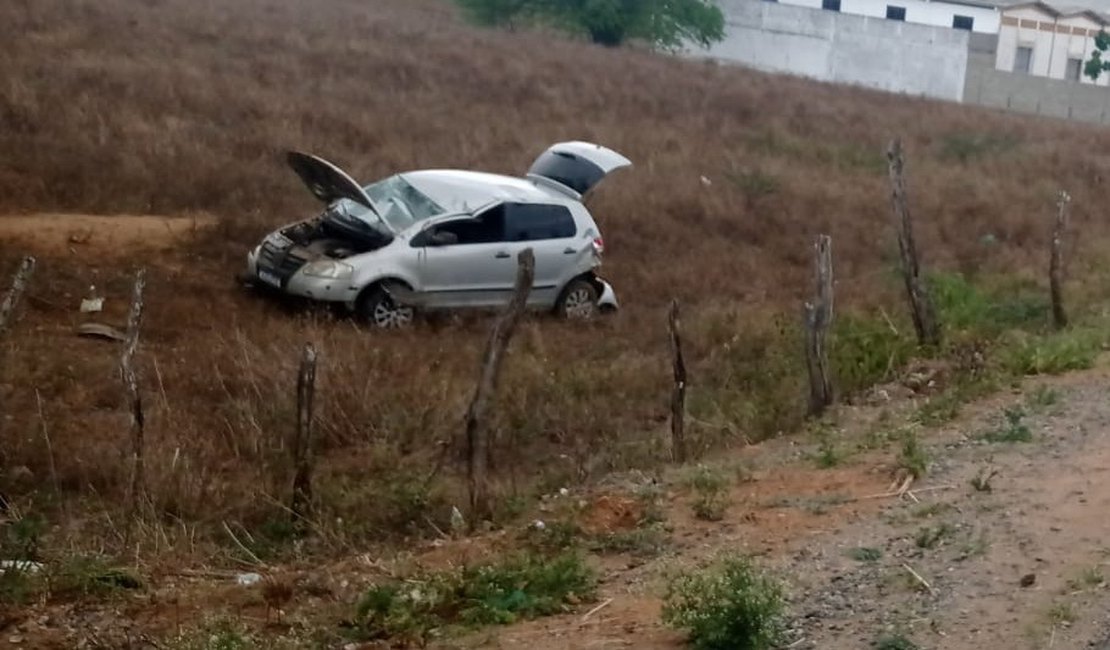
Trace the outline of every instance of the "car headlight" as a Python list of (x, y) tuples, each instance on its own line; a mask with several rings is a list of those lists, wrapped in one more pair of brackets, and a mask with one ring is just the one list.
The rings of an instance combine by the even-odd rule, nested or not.
[(349, 278), (353, 272), (353, 267), (343, 263), (330, 260), (320, 260), (311, 262), (304, 267), (302, 272), (307, 276), (330, 279), (342, 279)]

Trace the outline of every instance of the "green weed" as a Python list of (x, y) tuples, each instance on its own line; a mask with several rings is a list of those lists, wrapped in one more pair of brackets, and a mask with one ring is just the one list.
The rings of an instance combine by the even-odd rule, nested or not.
[(929, 460), (927, 453), (920, 443), (915, 433), (911, 431), (905, 434), (897, 464), (917, 480), (927, 475)]
[(1060, 403), (1061, 395), (1060, 391), (1047, 385), (1041, 384), (1034, 389), (1026, 398), (1026, 403), (1032, 412), (1043, 412)]
[(1066, 330), (1035, 337), (1031, 336), (1022, 337), (1007, 344), (1003, 358), (1003, 366), (1013, 374), (1026, 375), (1058, 374), (1092, 367), (1100, 350), (1100, 342), (1094, 332), (1081, 330)]
[(935, 527), (925, 527), (919, 530), (915, 537), (915, 543), (918, 548), (925, 549), (933, 549), (939, 545), (943, 540), (951, 536), (955, 529), (945, 522)]
[(1055, 604), (1048, 610), (1047, 615), (1048, 619), (1053, 625), (1062, 626), (1070, 625), (1079, 619), (1070, 602), (1060, 602)]
[(902, 633), (894, 633), (882, 636), (875, 642), (874, 647), (877, 650), (919, 650), (919, 646)]
[(840, 391), (849, 394), (892, 380), (898, 369), (905, 365), (915, 350), (915, 344), (912, 339), (901, 332), (906, 330), (896, 330), (884, 319), (877, 317), (870, 318), (851, 314), (842, 314), (834, 321), (830, 335), (829, 352), (830, 364), (836, 375), (837, 386)]
[(993, 478), (999, 475), (999, 471), (993, 468), (985, 467), (979, 470), (976, 476), (971, 479), (970, 483), (974, 490), (978, 492), (984, 492), (988, 493), (993, 491), (991, 483)]
[(727, 502), (729, 482), (724, 475), (703, 465), (699, 465), (687, 479), (687, 484), (695, 492), (695, 496), (692, 507), (697, 518), (708, 521), (720, 521), (723, 517), (728, 504)]
[(878, 561), (882, 558), (882, 553), (881, 549), (869, 547), (857, 547), (849, 551), (848, 555), (853, 559), (860, 562), (873, 563)]
[(986, 441), (993, 443), (1006, 443), (1029, 442), (1033, 441), (1033, 435), (1028, 425), (1024, 422), (1025, 412), (1020, 407), (1004, 408), (1004, 424), (998, 428), (987, 432), (981, 438)]
[(1079, 576), (1069, 579), (1067, 583), (1067, 587), (1069, 591), (1080, 591), (1101, 585), (1105, 582), (1105, 578), (1100, 567), (1095, 566), (1083, 570)]
[(357, 619), (361, 637), (371, 640), (385, 639), (423, 643), (453, 626), (474, 627), (495, 624), (508, 624), (518, 620), (565, 612), (572, 603), (591, 600), (595, 597), (596, 578), (579, 555), (570, 552), (551, 558), (535, 554), (520, 554), (494, 564), (465, 567), (459, 570), (413, 576), (403, 582), (378, 585), (368, 590), (357, 606)]
[(645, 527), (608, 533), (594, 537), (588, 545), (591, 550), (601, 553), (627, 553), (637, 557), (654, 557), (659, 555), (667, 548), (667, 534), (663, 527), (657, 524), (653, 524)]
[(697, 573), (682, 575), (670, 582), (664, 601), (663, 620), (669, 625), (686, 631), (691, 645), (697, 650), (734, 650), (740, 648), (751, 650), (769, 650), (781, 643), (784, 626), (784, 591), (777, 582), (759, 572), (749, 559), (741, 556), (729, 556), (718, 565)]

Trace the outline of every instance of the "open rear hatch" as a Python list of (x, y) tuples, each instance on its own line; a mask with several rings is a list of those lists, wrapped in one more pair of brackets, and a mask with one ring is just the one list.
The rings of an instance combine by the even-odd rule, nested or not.
[(622, 155), (603, 146), (581, 141), (571, 141), (553, 144), (535, 160), (528, 172), (528, 177), (554, 187), (576, 199), (582, 199), (607, 176), (615, 170), (631, 166), (631, 161)]

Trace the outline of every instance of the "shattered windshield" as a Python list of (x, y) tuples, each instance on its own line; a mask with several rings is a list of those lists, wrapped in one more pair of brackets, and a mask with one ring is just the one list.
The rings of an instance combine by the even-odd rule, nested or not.
[(363, 188), (384, 218), (394, 230), (399, 232), (422, 220), (444, 213), (444, 209), (425, 195), (417, 190), (400, 175), (395, 175)]

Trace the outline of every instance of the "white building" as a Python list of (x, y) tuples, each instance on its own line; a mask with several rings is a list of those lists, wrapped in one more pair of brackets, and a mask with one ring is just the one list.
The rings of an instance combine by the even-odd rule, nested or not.
[(994, 3), (975, 0), (782, 0), (781, 3), (840, 12), (847, 14), (889, 19), (933, 26), (968, 30), (980, 33), (996, 34), (1000, 25), (1000, 12)]
[[(1091, 84), (1095, 83), (1083, 73), (1084, 63), (1090, 59), (1095, 47), (1095, 36), (1110, 23), (1107, 19), (1096, 12), (1084, 9), (1058, 9), (1041, 1), (1008, 6), (1002, 10), (995, 65), (998, 70)], [(1096, 84), (1104, 87), (1110, 83), (1110, 75), (1103, 73)]]

